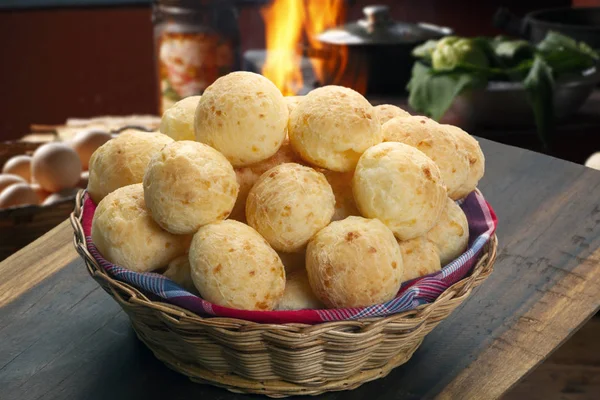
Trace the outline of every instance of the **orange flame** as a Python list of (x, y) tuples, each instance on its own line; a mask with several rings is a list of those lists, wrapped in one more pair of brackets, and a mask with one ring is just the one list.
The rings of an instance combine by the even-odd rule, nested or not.
[(336, 84), (350, 87), (362, 93), (366, 92), (366, 70), (364, 60), (351, 60), (355, 64), (348, 70), (349, 58), (348, 46), (330, 46), (322, 43), (316, 38), (320, 33), (343, 24), (346, 16), (345, 0), (274, 0), (272, 4), (262, 9), (262, 15), (265, 22), (267, 57), (261, 73), (275, 83), (285, 96), (296, 95), (303, 86), (303, 79), (301, 67), (301, 57), (298, 50), (302, 48), (304, 37), (311, 47), (310, 59), (316, 77), (321, 84)]
[(347, 46), (339, 46), (339, 50), (337, 51), (325, 45), (317, 39), (317, 35), (329, 29), (342, 25), (345, 20), (345, 7), (344, 0), (332, 0), (312, 1), (308, 0), (308, 17), (306, 28), (307, 36), (309, 43), (313, 49), (314, 49), (323, 56), (311, 58), (311, 60), (316, 77), (322, 83), (329, 81), (337, 83), (340, 82), (348, 63), (348, 50)]
[(264, 76), (268, 78), (280, 89), (284, 96), (294, 95), (302, 88), (303, 82), (302, 72), (300, 66), (300, 56), (296, 51), (296, 45), (302, 41), (303, 24), (306, 18), (302, 0), (278, 0), (260, 11), (266, 23), (265, 29), (266, 37), (267, 57), (262, 72)]

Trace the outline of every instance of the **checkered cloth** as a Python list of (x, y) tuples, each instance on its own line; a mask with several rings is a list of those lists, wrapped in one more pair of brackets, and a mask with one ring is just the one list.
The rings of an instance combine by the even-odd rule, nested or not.
[(336, 321), (385, 316), (413, 309), (420, 305), (432, 302), (446, 289), (469, 274), (476, 262), (481, 251), (495, 231), (497, 224), (497, 218), (492, 208), (478, 191), (474, 191), (465, 199), (459, 203), (468, 218), (470, 239), (467, 251), (436, 273), (404, 283), (396, 297), (385, 303), (366, 307), (338, 309), (284, 311), (249, 311), (228, 308), (213, 304), (187, 291), (172, 281), (157, 273), (137, 273), (110, 263), (102, 257), (91, 240), (91, 224), (96, 206), (86, 194), (82, 222), (89, 251), (103, 269), (115, 279), (126, 282), (142, 291), (153, 300), (168, 302), (193, 312), (203, 317), (210, 317), (214, 316), (240, 319), (264, 323), (298, 323), (313, 324), (329, 321)]

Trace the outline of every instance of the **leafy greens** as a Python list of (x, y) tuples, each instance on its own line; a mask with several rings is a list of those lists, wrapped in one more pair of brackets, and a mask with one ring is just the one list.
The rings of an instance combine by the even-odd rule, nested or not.
[[(555, 32), (550, 32), (536, 47), (526, 40), (514, 40), (501, 36), (490, 38), (485, 37), (467, 38), (447, 37), (437, 41), (431, 40), (415, 48), (412, 53), (418, 60), (413, 67), (411, 79), (407, 87), (410, 93), (409, 103), (414, 109), (427, 115), (434, 119), (439, 120), (452, 104), (455, 98), (466, 90), (485, 87), (489, 81), (500, 81), (521, 82), (525, 89), (533, 111), (540, 140), (546, 147), (553, 124), (553, 96), (555, 79), (564, 74), (580, 73), (597, 65), (600, 60), (599, 54), (586, 44)], [(481, 59), (483, 54), (487, 60)]]

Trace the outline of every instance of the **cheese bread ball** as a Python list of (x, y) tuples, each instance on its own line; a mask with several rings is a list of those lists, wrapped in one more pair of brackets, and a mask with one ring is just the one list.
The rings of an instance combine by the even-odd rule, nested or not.
[(191, 272), (189, 258), (189, 254), (185, 254), (172, 260), (168, 265), (163, 275), (176, 283), (183, 288), (192, 293), (197, 292), (191, 277)]
[(239, 186), (239, 193), (234, 207), (229, 218), (237, 220), (241, 222), (246, 222), (245, 210), (247, 197), (250, 190), (263, 173), (272, 168), (283, 163), (287, 163), (292, 162), (299, 163), (301, 160), (297, 154), (293, 151), (290, 142), (286, 139), (276, 154), (269, 158), (258, 163), (248, 166), (235, 168), (236, 175)]
[(99, 202), (93, 217), (91, 234), (93, 242), (101, 254), (110, 262), (137, 272), (149, 272), (165, 266), (173, 259), (186, 253), (188, 249), (191, 237), (176, 235), (163, 230), (152, 218), (145, 205), (142, 183), (122, 187), (112, 192)]
[(329, 224), (334, 213), (335, 200), (333, 192), (324, 175), (309, 167), (293, 163), (285, 163), (270, 169), (262, 175), (249, 192), (246, 205), (246, 215), (248, 224), (258, 231), (269, 243), (275, 250), (289, 252), (297, 251), (307, 244), (314, 234)]
[(176, 141), (183, 140), (195, 141), (194, 121), (196, 108), (200, 100), (201, 96), (189, 96), (177, 102), (163, 113), (159, 129), (161, 133), (165, 134)]
[(207, 144), (224, 154), (235, 167), (250, 165), (266, 159), (275, 154), (285, 138), (289, 112), (285, 99), (279, 90), (271, 81), (259, 74), (239, 71), (231, 73), (218, 79), (206, 89), (199, 102), (195, 116), (195, 136), (197, 141)]
[(335, 198), (335, 210), (331, 221), (336, 221), (344, 219), (349, 216), (359, 216), (360, 214), (354, 199), (352, 189), (352, 182), (354, 171), (346, 172), (345, 173), (326, 170), (322, 170), (333, 191)]
[(286, 96), (285, 99), (288, 109), (290, 113), (295, 109), (298, 104), (304, 97), (305, 96)]
[(203, 298), (212, 303), (232, 308), (248, 310), (273, 310), (283, 296), (286, 280), (284, 267), (277, 254), (259, 233), (250, 227), (237, 221), (226, 220), (203, 226), (194, 236), (190, 249), (189, 258), (193, 282)]
[(2, 174), (10, 174), (19, 176), (29, 183), (31, 180), (31, 171), (32, 157), (27, 155), (18, 155), (14, 156), (7, 160), (2, 169)]
[(340, 221), (332, 222), (325, 228), (318, 232), (308, 245), (306, 255), (306, 268), (311, 286), (315, 294), (326, 306), (338, 308), (367, 306), (391, 300), (397, 293), (400, 287), (403, 273), (403, 263), (399, 245), (390, 230), (379, 220), (352, 216)]
[(163, 229), (176, 234), (193, 234), (203, 225), (227, 218), (235, 203), (239, 187), (234, 169), (225, 157), (214, 149), (201, 143), (190, 141), (177, 141), (166, 146), (153, 157), (149, 163), (143, 180), (145, 201), (154, 219)]
[(408, 281), (434, 273), (441, 270), (441, 265), (437, 247), (423, 236), (411, 240), (399, 242), (404, 266), (403, 282)]
[(450, 197), (456, 199), (460, 188), (466, 180), (469, 172), (469, 164), (467, 153), (447, 131), (442, 125), (429, 118), (418, 116), (395, 118), (384, 124), (382, 128), (385, 141), (392, 141), (405, 143), (420, 150), (433, 160), (439, 166), (443, 181)]
[(312, 309), (323, 309), (324, 307), (314, 293), (309, 283), (308, 276), (305, 268), (301, 268), (288, 272), (286, 270), (286, 283), (284, 293), (276, 308), (278, 310), (289, 310)]
[(427, 239), (434, 243), (438, 250), (442, 266), (444, 266), (458, 257), (466, 250), (469, 238), (469, 230), (467, 217), (460, 207), (453, 201), (448, 198), (445, 206), (439, 221), (426, 235)]
[(108, 194), (121, 187), (142, 182), (146, 168), (151, 158), (166, 145), (174, 141), (170, 137), (160, 133), (146, 132), (130, 130), (105, 143), (94, 152), (90, 160), (89, 171), (89, 177), (87, 189), (93, 201), (97, 204)]
[(291, 113), (288, 129), (288, 133), (293, 147), (304, 160), (317, 166), (340, 172), (345, 172), (353, 170), (361, 154), (370, 147), (382, 141), (381, 126), (372, 106), (364, 97), (354, 90), (338, 86), (326, 86), (310, 91)]
[(459, 145), (466, 151), (469, 163), (467, 178), (454, 194), (453, 198), (456, 199), (464, 198), (476, 188), (480, 179), (483, 177), (485, 170), (485, 157), (476, 139), (460, 128), (452, 125), (443, 125), (450, 134), (455, 138)]
[(411, 114), (399, 107), (392, 105), (387, 104), (383, 104), (374, 107), (377, 117), (382, 125), (388, 121), (396, 117), (406, 117), (411, 116)]
[(377, 218), (390, 228), (399, 240), (408, 240), (423, 235), (437, 223), (445, 205), (446, 197), (446, 189), (442, 181), (439, 169), (435, 163), (423, 153), (413, 147), (398, 142), (386, 142), (373, 147), (366, 151), (359, 160), (353, 180), (353, 189), (354, 197), (361, 214), (369, 218)]

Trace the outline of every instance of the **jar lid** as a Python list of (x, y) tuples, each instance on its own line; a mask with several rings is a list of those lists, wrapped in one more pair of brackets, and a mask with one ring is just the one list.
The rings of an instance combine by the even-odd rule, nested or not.
[(195, 9), (221, 5), (234, 5), (238, 6), (249, 5), (262, 5), (266, 4), (270, 0), (154, 0), (155, 3), (161, 6), (177, 8)]
[(389, 7), (384, 5), (373, 5), (362, 8), (365, 18), (324, 32), (317, 36), (317, 39), (324, 43), (338, 45), (393, 44), (407, 44), (418, 43), (430, 39), (438, 38), (453, 33), (452, 29), (445, 27), (441, 27), (431, 24), (420, 23), (414, 24), (394, 21), (391, 16)]

